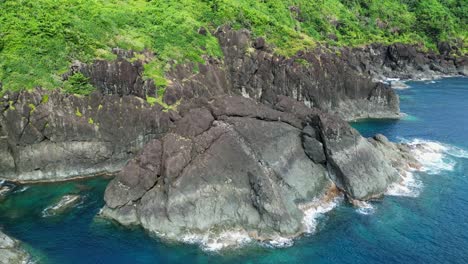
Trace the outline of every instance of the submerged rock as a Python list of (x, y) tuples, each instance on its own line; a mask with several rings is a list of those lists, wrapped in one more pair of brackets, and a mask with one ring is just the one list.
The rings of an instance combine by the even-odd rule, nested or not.
[(49, 216), (53, 216), (64, 213), (66, 211), (70, 209), (82, 201), (82, 199), (80, 195), (65, 195), (55, 204), (51, 206), (46, 208), (43, 212), (43, 216), (47, 217)]
[[(210, 100), (194, 100), (181, 106), (181, 121), (171, 132), (160, 139), (153, 140), (110, 182), (104, 197), (106, 204), (101, 214), (125, 225), (139, 225), (152, 232), (170, 239), (182, 240), (186, 235), (213, 236), (236, 230), (254, 239), (265, 241), (296, 236), (310, 230), (304, 222), (306, 206), (324, 196), (331, 187), (335, 185), (351, 199), (363, 200), (382, 195), (387, 186), (398, 179), (398, 172), (379, 150), (345, 122), (299, 103), (285, 98), (273, 108), (246, 98), (224, 96)], [(183, 109), (200, 109), (195, 111)]]
[(8, 186), (5, 185), (5, 186), (0, 185), (0, 199), (1, 199), (11, 192), (12, 191), (12, 187)]
[(0, 264), (24, 264), (29, 263), (30, 259), (29, 255), (22, 247), (20, 242), (8, 236), (1, 231), (0, 232)]

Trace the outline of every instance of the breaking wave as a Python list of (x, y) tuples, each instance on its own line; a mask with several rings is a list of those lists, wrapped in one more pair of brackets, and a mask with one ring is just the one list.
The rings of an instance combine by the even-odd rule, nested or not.
[(457, 163), (454, 158), (468, 158), (468, 151), (451, 145), (442, 143), (435, 141), (426, 140), (420, 139), (412, 139), (414, 140), (404, 142), (409, 146), (416, 159), (421, 163), (422, 167), (420, 170), (429, 174), (438, 174), (444, 171), (452, 171)]
[(401, 142), (407, 144), (417, 161), (421, 164), (421, 168), (406, 171), (402, 173), (400, 182), (390, 185), (386, 192), (386, 195), (395, 196), (418, 197), (423, 187), (423, 183), (414, 172), (416, 171), (420, 171), (430, 175), (437, 175), (444, 171), (452, 171), (457, 163), (454, 158), (468, 158), (468, 151), (451, 145), (435, 141), (419, 139), (406, 140), (402, 138)]
[[(251, 243), (256, 243), (262, 246), (270, 248), (284, 248), (293, 246), (294, 242), (294, 239), (290, 237), (284, 237), (278, 236), (271, 239), (259, 242), (257, 238), (244, 230), (239, 229), (237, 230), (224, 231), (220, 233), (214, 233), (208, 232), (203, 234), (197, 233), (191, 233), (184, 235), (180, 240), (185, 243), (200, 245), (201, 248), (206, 251), (218, 251), (229, 248), (233, 249), (241, 247)], [(344, 199), (343, 195), (333, 186), (328, 192), (308, 203), (299, 205), (299, 209), (303, 211), (304, 217), (302, 221), (304, 228), (304, 233), (309, 234), (315, 233), (320, 220), (324, 217), (326, 213), (338, 206)]]
[(303, 225), (304, 223), (305, 231), (306, 233), (311, 234), (315, 233), (320, 220), (320, 219), (324, 217), (325, 213), (329, 212), (340, 204), (344, 200), (343, 195), (339, 194), (336, 190), (333, 190), (332, 193), (329, 192), (319, 199), (315, 198), (312, 202), (302, 206), (301, 208), (304, 213)]
[(219, 234), (216, 234), (216, 238), (213, 234), (208, 233), (206, 234), (188, 234), (181, 238), (182, 242), (190, 244), (199, 244), (203, 250), (210, 251), (218, 251), (225, 248), (236, 248), (244, 245), (248, 243), (252, 242), (252, 239), (246, 231), (240, 230), (235, 231), (225, 231)]
[(374, 213), (375, 212), (375, 208), (374, 207), (370, 202), (360, 201), (356, 201), (354, 205), (357, 207), (356, 212), (363, 215), (370, 215)]
[(418, 179), (413, 172), (409, 171), (406, 171), (401, 174), (400, 173), (401, 178), (400, 182), (397, 182), (390, 185), (387, 190), (385, 194), (391, 196), (418, 197), (423, 187), (422, 181)]

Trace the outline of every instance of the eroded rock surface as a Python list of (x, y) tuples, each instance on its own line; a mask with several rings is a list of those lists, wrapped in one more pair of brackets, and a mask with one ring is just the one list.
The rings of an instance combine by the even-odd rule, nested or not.
[(172, 131), (163, 137), (152, 141), (118, 175), (109, 185), (105, 193), (106, 205), (101, 213), (125, 225), (140, 225), (148, 230), (172, 239), (179, 239), (188, 234), (217, 233), (228, 230), (243, 230), (256, 239), (263, 240), (272, 239), (279, 236), (292, 237), (304, 232), (304, 213), (300, 208), (322, 196), (331, 187), (335, 185), (351, 199), (364, 200), (382, 195), (388, 185), (398, 179), (398, 172), (391, 162), (383, 157), (381, 151), (361, 136), (344, 121), (307, 106), (285, 96), (272, 108), (248, 98), (223, 96), (208, 100), (194, 100), (181, 107), (181, 120)]
[(50, 92), (37, 89), (29, 92), (9, 93), (0, 98), (0, 177), (14, 181), (55, 180), (61, 180), (74, 177), (92, 175), (98, 173), (111, 173), (119, 170), (151, 139), (159, 136), (169, 129), (171, 122), (168, 113), (163, 112), (159, 105), (151, 106), (141, 98), (133, 96), (103, 95), (97, 92), (85, 97), (64, 94), (57, 91)]

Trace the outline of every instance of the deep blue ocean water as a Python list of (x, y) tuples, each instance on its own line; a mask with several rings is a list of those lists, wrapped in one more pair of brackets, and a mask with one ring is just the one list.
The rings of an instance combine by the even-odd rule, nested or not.
[[(422, 183), (418, 197), (388, 196), (381, 201), (372, 203), (371, 214), (364, 214), (355, 208), (343, 203), (321, 218), (316, 233), (295, 240), (291, 248), (270, 248), (263, 246), (251, 245), (235, 250), (216, 252), (205, 252), (196, 245), (163, 242), (148, 235), (140, 229), (128, 229), (95, 217), (103, 204), (102, 197), (108, 179), (97, 178), (81, 181), (16, 187), (15, 191), (0, 202), (0, 228), (29, 245), (38, 263), (260, 263), (468, 263), (468, 151), (468, 121), (468, 78), (451, 78), (432, 82), (409, 82), (411, 88), (399, 91), (402, 111), (408, 116), (400, 121), (383, 120), (352, 123), (367, 137), (379, 132), (393, 140), (427, 142), (432, 146), (443, 146), (443, 150), (436, 153), (441, 158), (434, 161), (434, 155), (428, 155), (432, 160), (425, 172), (415, 173), (415, 177)], [(43, 217), (42, 211), (48, 206), (59, 200), (63, 194), (78, 193), (84, 197), (84, 202), (59, 217)]]

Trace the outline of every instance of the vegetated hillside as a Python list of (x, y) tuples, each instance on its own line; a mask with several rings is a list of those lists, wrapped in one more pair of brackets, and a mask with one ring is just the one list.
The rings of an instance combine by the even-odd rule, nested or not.
[[(247, 28), (256, 36), (263, 36), (277, 53), (287, 56), (304, 49), (309, 49), (320, 42), (336, 45), (361, 45), (374, 42), (389, 43), (395, 42), (414, 43), (423, 43), (426, 48), (435, 49), (437, 42), (443, 40), (453, 41), (466, 40), (468, 33), (468, 1), (462, 0), (299, 0), (182, 0), (175, 1), (148, 0), (0, 0), (0, 81), (3, 85), (3, 90), (17, 90), (39, 86), (46, 88), (69, 87), (71, 92), (85, 94), (91, 90), (83, 76), (77, 76), (64, 83), (61, 77), (73, 60), (90, 61), (97, 58), (114, 59), (111, 49), (116, 47), (140, 51), (147, 49), (157, 54), (145, 67), (145, 75), (155, 79), (158, 86), (165, 86), (164, 72), (170, 67), (168, 62), (179, 63), (189, 61), (204, 62), (203, 54), (220, 58), (222, 54), (217, 39), (209, 33), (219, 25), (228, 24), (235, 28)], [(198, 32), (203, 26), (208, 32)], [(462, 52), (468, 51), (465, 45)]]

